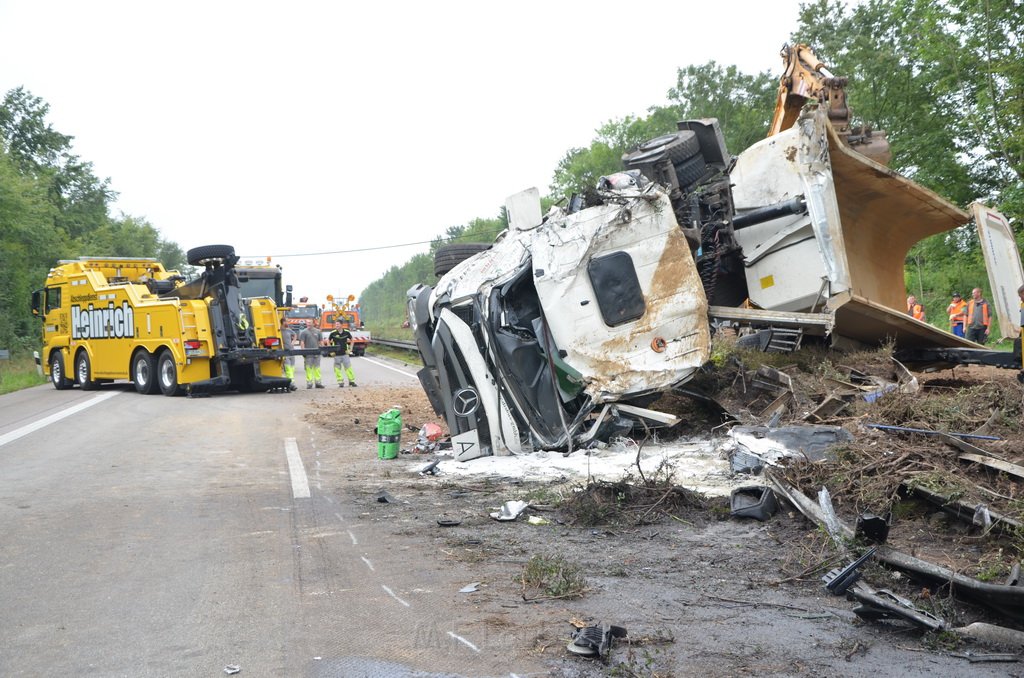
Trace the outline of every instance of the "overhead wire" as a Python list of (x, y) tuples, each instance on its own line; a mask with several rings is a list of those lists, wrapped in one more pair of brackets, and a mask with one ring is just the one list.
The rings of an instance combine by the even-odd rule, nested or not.
[[(398, 244), (338, 250), (298, 253), (279, 254), (259, 255), (272, 258), (280, 258), (333, 255), (374, 251), (430, 244), (437, 242), (442, 245), (465, 241), (466, 233), (450, 237)], [(476, 236), (494, 238), (507, 227), (503, 226), (491, 232), (486, 231), (472, 235)], [(242, 258), (256, 258), (256, 255), (250, 255)]]

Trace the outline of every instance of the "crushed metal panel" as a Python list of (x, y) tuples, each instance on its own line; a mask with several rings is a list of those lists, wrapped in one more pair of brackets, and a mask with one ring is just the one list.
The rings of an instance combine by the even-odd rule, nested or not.
[(837, 334), (874, 347), (892, 338), (901, 348), (920, 347), (967, 347), (975, 344), (913, 318), (906, 314), (852, 294), (845, 292), (830, 298), (828, 308), (835, 313)]
[[(597, 403), (616, 400), (624, 394), (665, 389), (690, 377), (710, 357), (710, 338), (707, 320), (707, 303), (702, 284), (686, 240), (675, 219), (668, 197), (659, 190), (624, 192), (622, 200), (570, 214), (551, 214), (544, 227), (531, 231), (534, 283), (543, 308), (559, 310), (545, 314), (554, 343), (565, 352), (564, 361), (580, 372), (588, 395)], [(637, 319), (609, 328), (597, 311), (598, 300), (586, 266), (593, 258), (622, 251), (630, 256), (645, 303), (644, 313)]]
[(1002, 338), (1016, 338), (1020, 333), (1020, 301), (1017, 291), (1024, 281), (1020, 255), (1013, 232), (1005, 216), (998, 212), (979, 203), (972, 203), (971, 207), (987, 269), (993, 297), (990, 301), (994, 308), (999, 324), (999, 330)]

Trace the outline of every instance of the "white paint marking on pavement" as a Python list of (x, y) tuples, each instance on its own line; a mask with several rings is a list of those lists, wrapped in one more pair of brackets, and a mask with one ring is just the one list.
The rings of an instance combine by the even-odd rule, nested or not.
[(311, 495), (308, 481), (305, 470), (302, 463), (295, 438), (284, 438), (286, 453), (292, 485), (293, 498), (310, 498)]
[(392, 597), (400, 603), (406, 607), (411, 607), (409, 603), (403, 600), (396, 595), (391, 589), (384, 585), (382, 585), (382, 589)]
[(364, 357), (361, 359), (366, 361), (379, 366), (399, 373), (414, 380), (418, 380), (418, 377), (414, 374), (410, 374), (405, 371), (388, 365), (382, 362), (368, 358)]
[(111, 391), (106, 393), (98, 394), (89, 399), (58, 412), (0, 436), (0, 447), (23, 437), (74, 414), (122, 393), (124, 391)]
[(466, 639), (450, 631), (449, 630), (448, 635), (454, 639), (464, 644), (476, 652), (480, 652), (479, 648), (478, 648), (472, 643)]
[(358, 545), (358, 542), (354, 534), (349, 530), (348, 533), (351, 539), (353, 545)]
[(362, 561), (366, 564), (371, 571), (375, 571), (375, 569), (371, 561), (364, 557), (361, 557)]
[(340, 522), (344, 522), (344, 518), (341, 513), (335, 512), (335, 516), (337, 517)]
[(334, 502), (334, 500), (330, 497), (325, 495), (324, 498), (327, 502), (333, 504)]

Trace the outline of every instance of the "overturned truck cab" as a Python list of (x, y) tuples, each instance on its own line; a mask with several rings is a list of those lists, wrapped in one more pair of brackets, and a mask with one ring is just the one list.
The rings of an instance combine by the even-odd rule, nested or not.
[[(685, 182), (654, 183), (638, 171), (609, 178), (585, 203), (541, 214), (539, 193), (533, 188), (508, 199), (509, 228), (489, 247), (454, 265), (433, 287), (419, 284), (408, 291), (409, 318), (424, 365), (418, 376), (436, 412), (448, 422), (457, 459), (513, 454), (541, 449), (571, 449), (627, 431), (640, 422), (654, 426), (674, 423), (676, 418), (644, 408), (655, 396), (690, 378), (710, 357), (710, 333), (704, 281), (695, 258), (703, 232), (729, 224), (716, 209), (701, 209), (700, 189), (714, 183), (721, 189), (729, 162), (716, 123), (701, 142), (689, 132), (686, 150), (668, 152), (669, 162), (693, 166)], [(647, 149), (655, 159), (665, 160), (665, 145), (679, 145), (664, 138)], [(684, 207), (692, 218), (683, 228), (676, 217)], [(439, 251), (438, 261), (450, 255)]]

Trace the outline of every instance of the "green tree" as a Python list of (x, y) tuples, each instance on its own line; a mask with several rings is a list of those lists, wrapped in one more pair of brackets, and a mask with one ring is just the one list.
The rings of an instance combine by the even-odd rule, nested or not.
[(96, 178), (91, 163), (83, 161), (71, 151), (73, 137), (57, 132), (47, 120), (49, 105), (23, 88), (8, 91), (0, 104), (0, 268), (5, 282), (0, 291), (0, 347), (27, 348), (38, 341), (39, 325), (29, 312), (28, 303), (30, 291), (43, 285), (47, 272), (58, 260), (86, 255), (105, 255), (158, 257), (169, 267), (180, 267), (185, 255), (175, 243), (163, 240), (156, 229), (144, 220), (124, 215), (113, 219), (108, 214), (110, 202), (115, 194), (109, 189), (109, 180)]
[(713, 61), (702, 65), (690, 66), (677, 70), (677, 84), (669, 90), (668, 97), (675, 105), (674, 112), (680, 119), (717, 118), (726, 140), (727, 148), (733, 153), (738, 153), (765, 137), (774, 107), (779, 79), (766, 71), (752, 76), (741, 72), (734, 66), (722, 66)]
[(676, 130), (678, 120), (710, 117), (718, 119), (729, 149), (733, 152), (741, 151), (765, 136), (770, 118), (776, 87), (767, 72), (753, 76), (741, 73), (735, 66), (723, 67), (712, 61), (706, 64), (678, 69), (676, 85), (669, 90), (668, 97), (673, 105), (651, 107), (646, 117), (629, 116), (607, 122), (599, 129), (589, 147), (569, 149), (556, 167), (551, 188), (553, 197), (564, 200), (574, 193), (582, 193), (596, 186), (600, 177), (622, 170), (622, 156), (644, 141)]
[(91, 163), (84, 162), (72, 152), (71, 144), (73, 137), (59, 133), (46, 120), (50, 105), (20, 87), (9, 91), (0, 105), (0, 136), (23, 173), (34, 177), (47, 186), (50, 202), (56, 207), (53, 223), (73, 238), (81, 238), (105, 223), (109, 204), (116, 195), (109, 187), (109, 180), (96, 178)]
[(893, 150), (892, 167), (961, 206), (984, 196), (994, 201), (1009, 217), (1021, 218), (1021, 178), (1024, 165), (1024, 68), (1019, 57), (1022, 33), (1020, 3), (1014, 0), (944, 0), (937, 3), (920, 0), (870, 0), (851, 8), (834, 0), (820, 0), (801, 7), (800, 26), (792, 39), (811, 44), (837, 75), (849, 76), (848, 101), (857, 118), (887, 131)]

